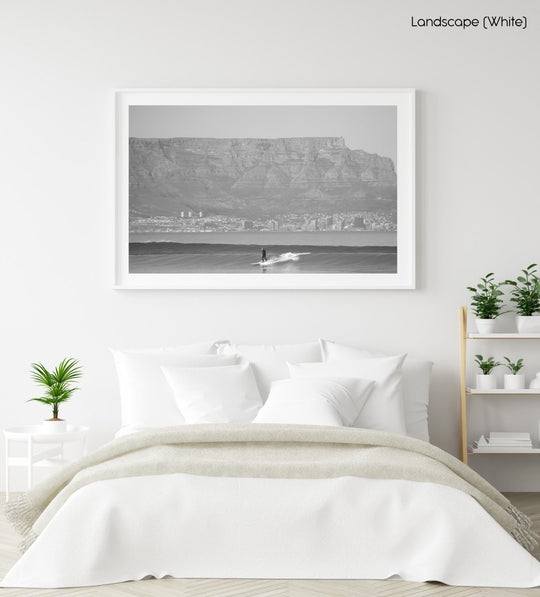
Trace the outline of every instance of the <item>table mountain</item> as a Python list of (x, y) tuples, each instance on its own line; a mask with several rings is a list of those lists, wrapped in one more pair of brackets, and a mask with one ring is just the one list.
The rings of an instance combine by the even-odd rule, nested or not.
[(351, 210), (374, 209), (396, 209), (396, 175), (392, 159), (358, 149), (349, 149), (342, 137), (266, 138), (129, 138), (129, 175), (130, 215), (135, 216), (177, 215), (182, 210), (202, 211), (206, 214), (240, 215), (246, 217), (287, 213), (333, 212)]

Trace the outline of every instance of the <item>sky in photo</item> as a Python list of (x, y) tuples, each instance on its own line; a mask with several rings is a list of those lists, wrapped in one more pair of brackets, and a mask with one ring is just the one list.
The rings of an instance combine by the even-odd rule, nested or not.
[(348, 149), (359, 149), (391, 158), (396, 164), (397, 142), (397, 108), (393, 106), (130, 106), (130, 137), (149, 138), (191, 137), (230, 138), (330, 137), (343, 137)]

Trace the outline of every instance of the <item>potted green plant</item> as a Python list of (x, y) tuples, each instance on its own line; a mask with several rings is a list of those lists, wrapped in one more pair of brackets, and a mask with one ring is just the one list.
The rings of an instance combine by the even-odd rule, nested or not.
[(468, 286), (467, 289), (473, 293), (471, 301), (472, 308), (476, 318), (476, 325), (479, 333), (485, 334), (495, 332), (495, 320), (501, 313), (503, 302), (502, 297), (504, 293), (500, 289), (501, 283), (495, 282), (493, 273), (487, 273), (476, 286)]
[(82, 368), (78, 360), (71, 358), (65, 358), (54, 370), (50, 371), (41, 363), (32, 363), (31, 368), (31, 378), (45, 390), (42, 396), (29, 399), (29, 401), (37, 401), (52, 407), (52, 417), (44, 422), (42, 428), (45, 433), (60, 433), (66, 431), (67, 427), (66, 421), (59, 418), (59, 405), (69, 400), (74, 392), (79, 388), (72, 384), (82, 376)]
[(481, 355), (477, 354), (475, 357), (475, 361), (482, 372), (482, 374), (476, 374), (476, 389), (481, 390), (491, 390), (496, 389), (497, 385), (496, 378), (492, 371), (502, 363), (494, 360), (494, 357), (490, 357), (486, 359)]
[(507, 280), (503, 283), (512, 286), (510, 301), (514, 303), (516, 307), (517, 317), (517, 327), (519, 333), (540, 333), (540, 317), (537, 315), (540, 311), (540, 279), (537, 274), (537, 264), (531, 264), (526, 268), (521, 270), (523, 275), (518, 276), (516, 280)]
[(523, 358), (513, 361), (509, 358), (505, 356), (504, 358), (506, 362), (504, 365), (511, 373), (504, 375), (504, 388), (510, 390), (522, 390), (525, 386), (525, 380), (524, 375), (519, 373), (524, 366)]

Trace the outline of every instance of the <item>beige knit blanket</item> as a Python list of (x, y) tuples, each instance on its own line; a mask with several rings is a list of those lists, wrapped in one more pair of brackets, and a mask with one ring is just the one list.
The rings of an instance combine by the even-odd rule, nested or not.
[(209, 476), (282, 478), (331, 478), (349, 476), (437, 483), (463, 491), (471, 496), (509, 533), (529, 551), (536, 545), (536, 537), (531, 530), (531, 522), (500, 493), (478, 474), (445, 451), (420, 440), (378, 431), (352, 428), (299, 425), (222, 424), (218, 425), (187, 425), (140, 432), (112, 441), (85, 457), (64, 467), (6, 507), (7, 516), (23, 537), (21, 548), (27, 548), (71, 495), (80, 488), (93, 482), (123, 477), (178, 473), (185, 473)]

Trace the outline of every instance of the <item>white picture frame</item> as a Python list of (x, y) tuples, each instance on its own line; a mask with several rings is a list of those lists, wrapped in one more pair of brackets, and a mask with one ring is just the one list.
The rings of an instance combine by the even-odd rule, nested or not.
[[(118, 289), (415, 289), (415, 91), (411, 89), (351, 89), (128, 89), (115, 91), (115, 234), (114, 287)], [(129, 161), (130, 109), (135, 106), (297, 106), (396, 106), (396, 146), (397, 236), (397, 265), (395, 273), (271, 273), (138, 273), (130, 272), (129, 251), (130, 234), (129, 221)]]

